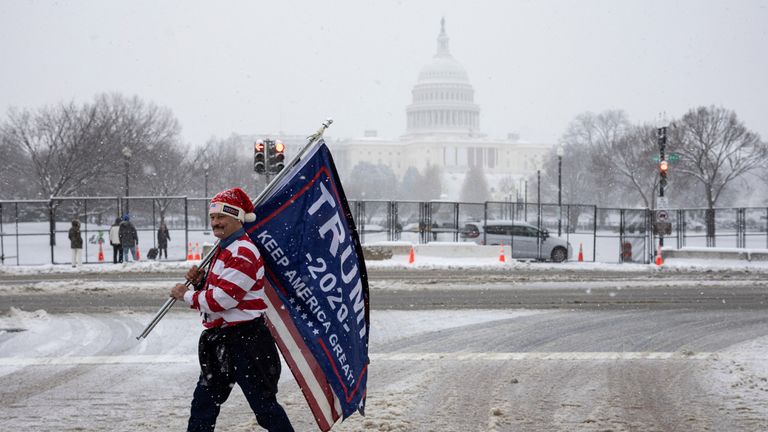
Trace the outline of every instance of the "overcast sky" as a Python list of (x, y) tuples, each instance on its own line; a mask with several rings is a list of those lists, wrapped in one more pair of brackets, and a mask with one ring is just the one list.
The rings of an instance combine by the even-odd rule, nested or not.
[(555, 143), (573, 117), (585, 111), (624, 109), (633, 122), (653, 122), (662, 111), (675, 118), (694, 106), (713, 104), (734, 110), (750, 129), (768, 139), (768, 2), (735, 0), (647, 1), (509, 1), (369, 1), (365, 0), (319, 1), (42, 1), (0, 0), (0, 118), (4, 118), (9, 107), (36, 108), (64, 101), (90, 102), (97, 93), (118, 92), (171, 108), (181, 123), (184, 142), (201, 146), (210, 136), (225, 137), (233, 133), (280, 132), (309, 135), (329, 115), (336, 121), (327, 135), (340, 138), (361, 136), (365, 129), (376, 129), (382, 137), (396, 138), (405, 132), (405, 109), (420, 70), (435, 54), (441, 16), (445, 17), (452, 55), (467, 69), (481, 111), (481, 130), (493, 137), (505, 137), (508, 132), (517, 132), (524, 141)]

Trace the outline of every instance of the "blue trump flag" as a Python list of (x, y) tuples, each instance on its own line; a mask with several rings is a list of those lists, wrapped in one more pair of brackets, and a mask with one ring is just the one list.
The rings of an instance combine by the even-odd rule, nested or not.
[(368, 279), (358, 234), (329, 150), (321, 138), (306, 154), (300, 162), (290, 168), (255, 210), (257, 220), (244, 226), (264, 257), (267, 282), (265, 288), (268, 311), (267, 316), (270, 328), (285, 359), (303, 392), (321, 430), (328, 431), (340, 417), (344, 420), (358, 410), (363, 413), (367, 387), (369, 319), (369, 300)]

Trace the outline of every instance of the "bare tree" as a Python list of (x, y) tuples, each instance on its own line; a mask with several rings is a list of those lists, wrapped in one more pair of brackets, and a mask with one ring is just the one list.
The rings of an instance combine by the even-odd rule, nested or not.
[[(178, 177), (186, 167), (182, 165), (167, 164), (167, 159), (174, 159), (173, 153), (180, 151), (177, 147), (179, 143), (180, 127), (177, 120), (169, 109), (160, 107), (151, 103), (145, 103), (136, 96), (128, 98), (120, 94), (101, 94), (96, 99), (98, 105), (103, 108), (105, 121), (110, 125), (109, 143), (115, 155), (112, 166), (121, 166), (127, 151), (131, 156), (127, 166), (129, 170), (128, 175), (136, 186), (134, 195), (146, 195), (164, 191), (176, 193), (179, 188), (168, 182), (156, 182), (153, 173), (159, 172), (156, 167), (165, 164), (163, 174), (169, 174), (169, 178)], [(123, 172), (123, 170), (116, 167), (112, 171)], [(115, 186), (119, 189), (119, 181)]]
[(132, 154), (131, 177), (141, 181), (143, 177), (143, 168), (147, 162), (155, 162), (158, 158), (158, 153), (175, 144), (179, 133), (178, 123), (169, 110), (145, 103), (135, 97), (126, 98), (118, 94), (96, 96), (95, 102), (78, 106), (73, 103), (61, 104), (36, 110), (10, 110), (6, 121), (0, 125), (0, 132), (3, 144), (21, 150), (28, 164), (13, 168), (24, 177), (36, 183), (41, 194), (46, 197), (54, 196), (95, 195), (119, 191), (121, 177), (113, 174), (123, 171), (123, 148), (130, 149)]
[(160, 219), (164, 221), (167, 210), (174, 202), (179, 203), (178, 199), (174, 199), (169, 197), (182, 195), (195, 174), (194, 165), (194, 156), (188, 158), (179, 144), (169, 143), (164, 145), (162, 151), (153, 150), (154, 158), (150, 161), (145, 161), (142, 169), (144, 174), (142, 178), (143, 189), (148, 195), (155, 196), (155, 203), (160, 214)]
[[(561, 139), (564, 152), (562, 172), (563, 194), (563, 202), (575, 204), (597, 204), (614, 203), (626, 194), (621, 190), (621, 183), (616, 175), (615, 161), (610, 160), (612, 149), (621, 140), (629, 127), (625, 114), (620, 111), (608, 111), (600, 114), (586, 113), (580, 114), (569, 125)], [(545, 193), (551, 196), (553, 177), (557, 175), (557, 160), (554, 148), (543, 161), (543, 169), (547, 177), (543, 184), (547, 185)]]
[(516, 192), (518, 188), (516, 179), (514, 177), (507, 175), (502, 178), (499, 182), (498, 186), (500, 191), (505, 197), (510, 198), (514, 192)]
[[(658, 166), (653, 157), (658, 154), (655, 135), (657, 129), (649, 125), (635, 126), (626, 125), (623, 130), (623, 134), (615, 136), (612, 140), (599, 143), (593, 158), (596, 166), (609, 166), (611, 174), (615, 181), (616, 188), (631, 192), (639, 197), (645, 208), (655, 208), (656, 200), (656, 191), (659, 183)], [(629, 187), (621, 187), (625, 185)]]
[(31, 166), (30, 162), (21, 149), (11, 143), (12, 142), (0, 133), (0, 158), (3, 162), (3, 167), (0, 171), (0, 199), (14, 199), (27, 198), (34, 195), (34, 184), (30, 183), (27, 174), (31, 171)]
[(251, 143), (245, 143), (241, 137), (234, 135), (224, 139), (211, 138), (200, 151), (193, 162), (194, 176), (195, 193), (200, 196), (204, 195), (205, 165), (207, 163), (209, 175), (208, 180), (208, 195), (212, 196), (220, 190), (238, 186), (247, 192), (254, 198), (263, 187), (266, 179), (259, 179), (259, 185), (254, 178), (253, 163), (253, 148)]
[(70, 196), (76, 194), (84, 184), (101, 177), (107, 176), (110, 166), (109, 161), (110, 155), (114, 154), (107, 140), (108, 125), (100, 121), (99, 105), (89, 104), (79, 107), (71, 103), (43, 109), (37, 112), (10, 110), (7, 122), (2, 125), (3, 140), (23, 150), (29, 160), (35, 179), (42, 194), (47, 197), (56, 196)]
[[(76, 195), (83, 186), (108, 175), (110, 150), (106, 136), (108, 128), (101, 120), (99, 107), (95, 104), (87, 104), (79, 108), (73, 103), (42, 109), (37, 112), (10, 110), (8, 120), (0, 128), (3, 141), (22, 150), (30, 162), (29, 167), (43, 196), (47, 197)], [(49, 209), (50, 219), (51, 245), (55, 244), (55, 215), (60, 202), (51, 199)]]
[(748, 130), (733, 111), (718, 107), (711, 106), (693, 109), (686, 113), (672, 131), (671, 138), (681, 156), (681, 162), (677, 170), (695, 178), (703, 188), (707, 208), (713, 209), (727, 185), (747, 173), (765, 164), (768, 156), (768, 149), (757, 134)]

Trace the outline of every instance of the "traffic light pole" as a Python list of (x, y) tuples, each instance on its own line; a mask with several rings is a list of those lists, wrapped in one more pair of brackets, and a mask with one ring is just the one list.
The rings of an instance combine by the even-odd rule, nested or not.
[(667, 127), (660, 127), (657, 131), (657, 136), (659, 148), (660, 177), (659, 197), (664, 198), (664, 189), (667, 183), (666, 176), (666, 171), (665, 167), (667, 163), (665, 154), (666, 138)]
[(265, 150), (264, 148), (265, 156), (265, 182), (264, 189), (266, 190), (267, 186), (270, 184), (271, 180), (271, 171), (269, 153), (269, 141), (265, 139)]
[(264, 172), (265, 178), (264, 191), (270, 183), (271, 181), (271, 172), (272, 170), (270, 157), (271, 147), (274, 146), (274, 141), (270, 140), (271, 139), (267, 139), (263, 141), (264, 145)]
[[(660, 177), (659, 186), (659, 199), (657, 203), (657, 216), (659, 209), (659, 205), (665, 201), (664, 189), (667, 184), (667, 173), (668, 163), (666, 160), (665, 152), (667, 133), (667, 126), (662, 126), (657, 129), (657, 137), (659, 148), (659, 166), (660, 168), (659, 173)], [(664, 244), (664, 234), (663, 230), (659, 230), (659, 253)]]

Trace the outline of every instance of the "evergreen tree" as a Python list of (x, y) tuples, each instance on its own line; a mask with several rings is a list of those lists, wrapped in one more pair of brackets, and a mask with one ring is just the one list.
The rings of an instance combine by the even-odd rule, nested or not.
[(463, 182), (460, 194), (460, 202), (466, 202), (481, 203), (490, 200), (490, 194), (484, 172), (480, 166), (472, 166), (467, 173)]
[(411, 166), (406, 171), (402, 179), (398, 196), (399, 199), (408, 200), (419, 200), (419, 189), (422, 188), (425, 182), (424, 176), (421, 175), (416, 168)]
[(442, 192), (442, 173), (439, 166), (435, 165), (428, 165), (425, 170), (423, 186), (420, 190), (420, 199), (424, 201), (440, 199)]
[(393, 196), (398, 184), (396, 176), (390, 167), (380, 164), (375, 165), (367, 162), (359, 162), (352, 170), (350, 177), (350, 181), (344, 184), (345, 191), (349, 198), (370, 200), (375, 199), (384, 199), (389, 200), (394, 198)]

